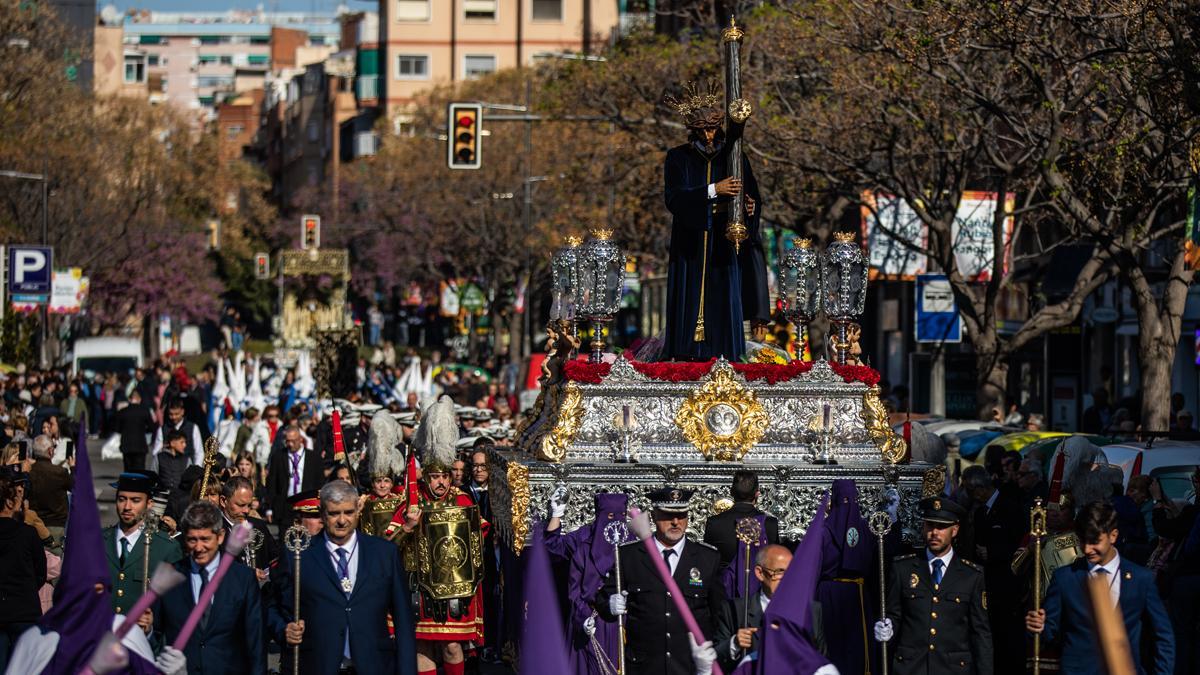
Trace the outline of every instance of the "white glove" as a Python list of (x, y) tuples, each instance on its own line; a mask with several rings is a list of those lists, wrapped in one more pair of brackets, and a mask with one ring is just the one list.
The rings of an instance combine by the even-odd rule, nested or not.
[(613, 615), (618, 616), (623, 615), (627, 613), (626, 606), (626, 600), (627, 592), (623, 591), (619, 594), (614, 594), (609, 597), (609, 605), (610, 611)]
[(695, 667), (695, 675), (711, 675), (717, 655), (711, 641), (707, 641), (702, 644), (697, 644), (693, 636), (689, 631), (688, 638), (692, 656)]
[(874, 623), (874, 634), (877, 641), (882, 642), (887, 642), (891, 640), (894, 635), (894, 631), (892, 623), (890, 619), (884, 619)]
[(549, 507), (550, 517), (560, 519), (565, 515), (567, 507), (566, 499), (567, 492), (565, 487), (560, 486), (551, 493), (549, 499)]
[[(588, 617), (584, 622), (583, 627), (586, 635), (590, 637), (594, 635), (596, 631), (596, 617), (594, 613), (593, 615)], [(623, 605), (623, 599), (622, 601), (622, 607)]]
[(187, 661), (185, 655), (180, 651), (172, 647), (166, 646), (155, 661), (155, 667), (165, 675), (185, 675), (187, 671)]

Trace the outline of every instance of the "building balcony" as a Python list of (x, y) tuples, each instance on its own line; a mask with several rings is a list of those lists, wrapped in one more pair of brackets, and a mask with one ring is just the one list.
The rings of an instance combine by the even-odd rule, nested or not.
[(361, 75), (356, 78), (356, 96), (360, 102), (366, 100), (378, 100), (378, 75)]

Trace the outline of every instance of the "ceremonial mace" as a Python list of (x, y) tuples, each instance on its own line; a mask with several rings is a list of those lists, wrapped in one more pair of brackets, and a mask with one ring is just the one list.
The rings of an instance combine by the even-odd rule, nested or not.
[(760, 523), (756, 517), (745, 517), (737, 521), (735, 531), (737, 539), (745, 545), (745, 558), (743, 597), (747, 601), (743, 603), (743, 615), (742, 626), (748, 625), (749, 590), (750, 560), (751, 547), (759, 542), (762, 533)]
[(143, 537), (144, 557), (142, 567), (143, 576), (142, 587), (142, 593), (145, 594), (149, 585), (149, 563), (151, 555), (151, 545), (153, 536), (157, 530), (159, 523), (159, 515), (153, 511), (153, 505), (146, 513), (143, 519)]
[(204, 453), (203, 457), (204, 469), (199, 496), (199, 500), (204, 500), (206, 496), (209, 483), (211, 478), (212, 470), (216, 465), (216, 457), (219, 447), (219, 442), (215, 433), (204, 442)]
[[(614, 568), (616, 579), (616, 594), (622, 594), (622, 586), (619, 548), (628, 538), (628, 528), (624, 520), (617, 520), (606, 525), (603, 531), (605, 540), (614, 547), (614, 555), (615, 559)], [(619, 642), (618, 663), (618, 675), (623, 675), (625, 671), (625, 615), (618, 615)]]
[(244, 561), (247, 566), (254, 570), (258, 569), (255, 564), (257, 553), (264, 545), (265, 538), (261, 531), (256, 528), (251, 530), (251, 534), (242, 555)]
[[(890, 530), (892, 526), (891, 518), (887, 511), (881, 510), (872, 513), (867, 521), (871, 532), (878, 538), (879, 580), (880, 614), (881, 620), (886, 617), (885, 568), (884, 560), (885, 554), (885, 545), (884, 538)], [(880, 641), (881, 653), (881, 671), (883, 675), (887, 675), (888, 671), (887, 642)]]
[[(1041, 555), (1042, 545), (1041, 538), (1047, 534), (1046, 525), (1047, 512), (1040, 497), (1035, 499), (1034, 505), (1030, 513), (1031, 539), (1030, 543), (1033, 547), (1034, 559), (1033, 597), (1035, 614), (1041, 610)], [(1033, 675), (1040, 675), (1040, 633), (1033, 633)]]
[[(311, 536), (302, 525), (294, 525), (285, 532), (284, 541), (286, 548), (294, 554), (293, 612), (293, 621), (297, 623), (300, 619), (300, 585), (301, 555), (309, 546), (311, 542)], [(300, 644), (292, 645), (293, 675), (297, 675), (299, 671), (299, 656)]]

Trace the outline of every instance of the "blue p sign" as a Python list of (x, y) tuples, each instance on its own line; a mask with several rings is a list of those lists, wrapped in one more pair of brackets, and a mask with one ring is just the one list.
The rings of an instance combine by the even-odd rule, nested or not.
[(52, 285), (53, 253), (50, 247), (10, 246), (8, 261), (8, 294), (50, 295)]

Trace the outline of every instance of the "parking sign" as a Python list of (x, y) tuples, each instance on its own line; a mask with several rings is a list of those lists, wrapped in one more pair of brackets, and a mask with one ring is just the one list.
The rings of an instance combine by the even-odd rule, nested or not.
[(50, 295), (52, 287), (53, 253), (50, 247), (14, 245), (8, 247), (8, 291), (10, 295)]

